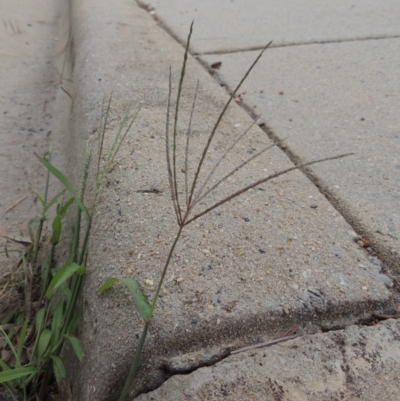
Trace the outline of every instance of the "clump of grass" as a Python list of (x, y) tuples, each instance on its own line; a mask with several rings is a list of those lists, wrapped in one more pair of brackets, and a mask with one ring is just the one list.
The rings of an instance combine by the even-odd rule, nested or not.
[[(79, 185), (77, 190), (62, 172), (51, 163), (51, 150), (42, 157), (36, 156), (47, 170), (45, 192), (43, 197), (32, 191), (42, 207), (41, 214), (29, 223), (33, 245), (22, 255), (21, 262), (25, 273), (24, 294), (24, 306), (13, 310), (0, 321), (0, 340), (3, 353), (9, 356), (8, 360), (0, 359), (0, 382), (9, 392), (12, 399), (35, 400), (49, 399), (50, 389), (55, 387), (54, 380), (60, 389), (67, 376), (60, 354), (66, 340), (69, 341), (78, 359), (82, 361), (83, 353), (80, 340), (73, 334), (82, 315), (82, 307), (78, 306), (78, 301), (86, 268), (89, 235), (98, 195), (105, 178), (112, 165), (116, 155), (137, 116), (137, 112), (132, 116), (130, 107), (128, 107), (117, 131), (107, 156), (103, 162), (103, 146), (110, 112), (112, 96), (106, 101), (104, 97), (100, 126), (98, 159), (96, 163), (96, 170), (94, 194), (88, 207), (85, 195), (92, 151), (87, 145)], [(64, 234), (67, 211), (76, 204), (75, 217), (71, 236)], [(69, 252), (66, 260), (56, 262), (55, 253), (60, 243), (69, 239)], [(64, 189), (51, 199), (48, 199), (51, 174), (61, 183)], [(51, 212), (55, 215), (51, 223), (49, 243), (45, 244), (43, 238), (44, 224)]]
[(171, 134), (171, 117), (172, 75), (170, 67), (169, 82), (169, 89), (166, 122), (166, 150), (167, 170), (172, 200), (178, 228), (176, 236), (169, 251), (153, 300), (150, 302), (145, 294), (141, 285), (137, 280), (130, 278), (109, 278), (96, 292), (100, 294), (115, 283), (119, 281), (125, 284), (129, 288), (138, 311), (144, 322), (143, 331), (138, 343), (128, 376), (120, 396), (119, 401), (125, 400), (139, 367), (141, 355), (143, 350), (147, 335), (156, 307), (159, 296), (171, 259), (184, 227), (218, 207), (230, 201), (251, 189), (272, 179), (295, 170), (328, 160), (338, 159), (348, 155), (340, 155), (312, 161), (301, 165), (291, 167), (261, 178), (232, 193), (204, 210), (198, 210), (198, 205), (200, 201), (212, 192), (234, 174), (273, 146), (268, 146), (256, 153), (240, 164), (209, 188), (210, 180), (220, 164), (234, 147), (249, 131), (255, 122), (229, 146), (221, 157), (216, 163), (204, 181), (198, 186), (200, 174), (211, 144), (217, 132), (219, 126), (233, 98), (266, 49), (270, 46), (271, 42), (266, 45), (247, 71), (231, 95), (221, 112), (207, 140), (196, 168), (194, 176), (190, 184), (188, 170), (191, 129), (198, 89), (198, 83), (195, 92), (185, 142), (184, 170), (185, 174), (183, 199), (179, 196), (177, 170), (177, 152), (179, 109), (193, 25), (192, 23), (188, 37), (181, 70)]

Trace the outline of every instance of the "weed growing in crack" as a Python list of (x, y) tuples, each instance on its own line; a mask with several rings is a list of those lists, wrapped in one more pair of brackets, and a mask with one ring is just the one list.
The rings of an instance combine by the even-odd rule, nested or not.
[[(94, 195), (89, 207), (85, 205), (85, 194), (91, 157), (90, 147), (86, 148), (79, 188), (77, 191), (66, 176), (51, 163), (51, 151), (38, 158), (47, 170), (45, 193), (43, 197), (32, 191), (42, 207), (41, 215), (30, 221), (31, 240), (32, 244), (19, 260), (25, 271), (24, 306), (0, 314), (0, 347), (3, 353), (9, 355), (9, 359), (0, 358), (0, 383), (6, 389), (13, 400), (45, 400), (49, 392), (61, 387), (66, 376), (66, 372), (60, 356), (65, 340), (69, 341), (78, 359), (82, 361), (83, 355), (80, 340), (73, 334), (82, 315), (82, 307), (77, 304), (86, 270), (87, 246), (98, 195), (103, 183), (124, 140), (137, 116), (137, 112), (132, 116), (128, 107), (115, 136), (110, 150), (102, 163), (104, 142), (110, 111), (112, 96), (107, 103), (104, 98), (101, 119), (98, 158), (96, 166)], [(67, 260), (61, 261), (61, 267), (54, 257), (57, 246), (69, 237), (64, 232), (65, 220), (68, 210), (73, 204), (77, 205)], [(50, 200), (48, 200), (50, 175), (54, 176), (65, 188)], [(50, 243), (45, 245), (43, 235), (43, 226), (53, 208), (56, 212), (51, 225)], [(64, 201), (66, 191), (71, 196)]]
[[(273, 146), (269, 146), (256, 153), (240, 164), (209, 188), (210, 180), (220, 164), (234, 147), (248, 132), (254, 123), (241, 135), (233, 143), (216, 163), (204, 181), (198, 186), (199, 177), (203, 164), (206, 159), (211, 144), (219, 126), (232, 100), (247, 77), (271, 43), (267, 44), (244, 75), (222, 110), (207, 140), (199, 161), (193, 178), (190, 183), (188, 173), (190, 138), (193, 115), (195, 107), (198, 89), (197, 85), (191, 110), (188, 128), (185, 140), (184, 173), (184, 197), (179, 197), (177, 170), (177, 146), (178, 136), (177, 129), (179, 117), (180, 103), (193, 24), (192, 23), (188, 37), (179, 82), (173, 124), (171, 122), (171, 107), (172, 87), (171, 68), (169, 76), (169, 90), (166, 123), (166, 148), (167, 170), (172, 200), (178, 228), (176, 236), (169, 251), (153, 300), (150, 302), (145, 294), (142, 286), (137, 280), (130, 278), (109, 278), (97, 291), (98, 295), (119, 281), (123, 283), (129, 288), (138, 311), (144, 322), (144, 327), (131, 366), (128, 376), (120, 396), (119, 401), (125, 400), (139, 367), (141, 355), (143, 350), (149, 328), (156, 308), (159, 296), (171, 259), (184, 227), (218, 207), (241, 195), (254, 187), (294, 170), (324, 161), (338, 159), (348, 155), (342, 155), (316, 160), (296, 166), (291, 167), (259, 179), (229, 195), (204, 210), (199, 210), (198, 203), (238, 171), (265, 152)], [(172, 134), (169, 132), (172, 125)]]

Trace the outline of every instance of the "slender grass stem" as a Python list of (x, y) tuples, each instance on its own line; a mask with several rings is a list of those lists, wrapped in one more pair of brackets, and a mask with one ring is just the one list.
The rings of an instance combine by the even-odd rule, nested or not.
[(126, 397), (128, 393), (132, 382), (138, 369), (140, 362), (141, 355), (142, 353), (150, 323), (151, 322), (146, 322), (136, 350), (134, 358), (127, 378), (120, 396), (119, 401), (125, 401)]
[(151, 308), (150, 321), (153, 316), (154, 312), (156, 306), (160, 291), (162, 287), (170, 262), (177, 243), (179, 239), (182, 232), (184, 226), (182, 224), (179, 228), (178, 232), (172, 245), (167, 258), (158, 286), (152, 303)]
[(183, 224), (179, 229), (174, 241), (170, 249), (157, 289), (151, 307), (149, 320), (145, 322), (144, 328), (137, 347), (135, 353), (134, 359), (133, 359), (129, 373), (120, 396), (119, 401), (125, 401), (127, 395), (130, 387), (137, 371), (139, 367), (140, 361), (141, 356), (151, 321), (152, 320), (162, 286), (170, 263), (172, 257), (177, 243), (179, 239), (183, 229)]

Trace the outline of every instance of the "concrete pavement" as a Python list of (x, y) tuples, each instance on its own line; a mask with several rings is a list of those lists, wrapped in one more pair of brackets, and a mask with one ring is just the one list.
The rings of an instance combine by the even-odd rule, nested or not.
[[(398, 96), (395, 77), (399, 38), (397, 2), (386, 1), (384, 5), (303, 1), (284, 8), (280, 2), (258, 2), (256, 7), (240, 1), (147, 3), (124, 0), (114, 4), (96, 0), (74, 0), (71, 4), (72, 49), (69, 65), (73, 72), (70, 92), (72, 99), (68, 145), (71, 169), (79, 163), (87, 138), (95, 148), (103, 95), (114, 92), (106, 149), (129, 102), (143, 107), (102, 193), (90, 243), (88, 270), (82, 301), (85, 311), (78, 333), (86, 356), (82, 364), (65, 350), (74, 400), (117, 400), (143, 327), (128, 293), (120, 286), (98, 297), (94, 291), (110, 276), (133, 277), (140, 281), (151, 299), (176, 228), (169, 192), (164, 156), (165, 148), (164, 132), (168, 87), (168, 67), (172, 65), (175, 92), (183, 55), (182, 45), (194, 12), (196, 19), (192, 50), (197, 58), (189, 57), (182, 105), (179, 137), (183, 140), (197, 78), (200, 86), (193, 126), (191, 160), (197, 160), (205, 140), (232, 88), (254, 58), (253, 50), (274, 39), (274, 48), (268, 50), (223, 120), (204, 168), (207, 172), (230, 143), (248, 127), (257, 111), (263, 114), (263, 127), (255, 126), (220, 168), (220, 176), (274, 140), (281, 146), (272, 149), (199, 206), (203, 208), (249, 182), (298, 162), (350, 151), (358, 152), (356, 157), (330, 162), (304, 172), (297, 171), (257, 188), (218, 209), (187, 228), (177, 248), (148, 339), (140, 371), (132, 387), (129, 399), (157, 400), (202, 399), (300, 400), (361, 399), (380, 393), (381, 399), (394, 400), (400, 364), (399, 326), (396, 320), (378, 323), (376, 315), (397, 316), (400, 304), (397, 284), (390, 276), (398, 272), (399, 190), (398, 134), (400, 129), (395, 107)], [(232, 350), (273, 340), (297, 326), (301, 337), (270, 348), (230, 355)], [(373, 244), (368, 251), (357, 243), (355, 231)], [(222, 61), (220, 69), (211, 76), (198, 60), (206, 66)], [(381, 108), (376, 111), (374, 99), (379, 99)], [(372, 128), (381, 127), (381, 136)]]

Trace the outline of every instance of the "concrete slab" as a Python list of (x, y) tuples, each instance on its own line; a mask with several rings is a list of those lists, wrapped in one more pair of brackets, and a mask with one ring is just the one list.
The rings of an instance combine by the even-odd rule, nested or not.
[(399, 36), (400, 3), (395, 0), (390, 0), (378, 3), (373, 1), (355, 0), (350, 3), (345, 0), (332, 1), (326, 0), (301, 0), (284, 4), (279, 0), (262, 0), (249, 2), (245, 0), (220, 0), (216, 2), (212, 0), (172, 0), (167, 2), (160, 0), (138, 0), (138, 3), (145, 7), (183, 44), (186, 40), (188, 27), (194, 19), (197, 34), (192, 43), (192, 52), (197, 53), (205, 53), (228, 52), (263, 47), (268, 41), (273, 40), (273, 46), (282, 46), (303, 43), (342, 41)]
[(306, 336), (264, 349), (254, 350), (232, 356), (211, 367), (204, 367), (188, 375), (177, 375), (168, 380), (161, 388), (138, 397), (137, 401), (150, 401), (154, 400), (177, 401), (191, 400), (196, 401), (211, 401), (223, 399), (229, 401), (246, 400), (313, 401), (352, 400), (374, 401), (380, 399), (390, 401), (398, 401), (398, 384), (400, 380), (400, 321), (390, 320), (373, 327), (353, 327), (329, 333)]
[(62, 1), (51, 1), (43, 0), (33, 3), (20, 0), (9, 2), (1, 2), (0, 13), (2, 21), (0, 29), (0, 88), (0, 131), (1, 135), (0, 162), (0, 230), (15, 232), (22, 230), (27, 231), (29, 220), (34, 217), (36, 205), (30, 191), (32, 188), (42, 194), (45, 186), (44, 171), (34, 153), (43, 154), (49, 150), (50, 140), (55, 137), (55, 120), (60, 120), (56, 113), (61, 111), (56, 108), (61, 69), (59, 63), (68, 40), (68, 24), (65, 24), (68, 6)]
[[(168, 375), (164, 362), (184, 353), (204, 352), (200, 365), (223, 355), (227, 347), (274, 337), (295, 323), (302, 324), (306, 332), (315, 332), (323, 322), (354, 322), (362, 314), (389, 301), (391, 281), (380, 273), (379, 260), (371, 257), (353, 241), (351, 227), (301, 172), (295, 172), (267, 185), (262, 185), (239, 199), (216, 210), (184, 231), (182, 239), (177, 248), (145, 350), (142, 367), (132, 389), (131, 397), (160, 385)], [(91, 0), (73, 2), (74, 62), (74, 128), (71, 141), (76, 158), (82, 153), (85, 137), (89, 137), (95, 148), (101, 105), (104, 95), (114, 91), (114, 102), (111, 110), (110, 131), (114, 133), (127, 103), (142, 104), (140, 116), (124, 146), (102, 193), (93, 227), (87, 276), (83, 297), (85, 310), (80, 332), (86, 363), (71, 368), (74, 398), (87, 401), (116, 399), (130, 365), (142, 324), (126, 291), (118, 287), (97, 298), (95, 290), (110, 276), (133, 276), (145, 285), (146, 294), (152, 297), (170, 245), (177, 228), (170, 199), (164, 156), (165, 141), (164, 136), (165, 116), (168, 88), (168, 66), (172, 65), (175, 91), (183, 54), (183, 48), (157, 26), (148, 14), (130, 1), (123, 0), (115, 4)], [(179, 138), (185, 133), (196, 80), (200, 79), (197, 111), (194, 118), (191, 158), (195, 160), (227, 97), (226, 93), (194, 59), (190, 58), (183, 97)], [(236, 176), (200, 206), (199, 210), (258, 177), (291, 165), (284, 153), (275, 148)], [(251, 123), (249, 115), (234, 103), (221, 124), (204, 171), (209, 169), (227, 145)], [(255, 126), (246, 141), (240, 143), (217, 173), (220, 177), (239, 162), (270, 142), (262, 130)], [(330, 168), (338, 168), (339, 163), (332, 162)]]
[[(341, 161), (334, 166), (323, 164), (309, 168), (310, 172), (347, 220), (370, 241), (381, 257), (394, 269), (400, 269), (400, 208), (400, 119), (397, 106), (400, 102), (400, 85), (397, 72), (400, 67), (400, 38), (347, 43), (297, 46), (289, 48), (270, 49), (242, 88), (243, 103), (254, 113), (260, 113), (278, 139), (288, 138), (285, 142), (288, 152), (301, 160), (347, 152), (356, 152), (355, 156)], [(230, 86), (234, 86), (257, 52), (247, 52), (228, 55), (204, 56), (203, 60), (210, 64), (216, 61), (222, 62), (218, 77)]]

